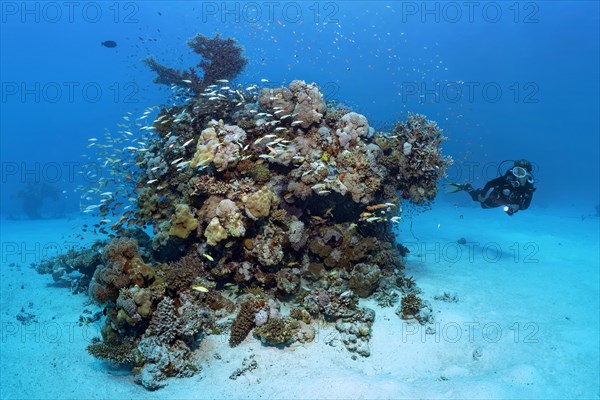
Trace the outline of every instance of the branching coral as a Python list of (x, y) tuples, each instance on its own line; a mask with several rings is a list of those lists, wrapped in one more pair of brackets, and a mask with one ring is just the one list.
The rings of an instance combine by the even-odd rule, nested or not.
[(190, 67), (188, 72), (185, 70), (181, 71), (161, 65), (152, 56), (142, 61), (153, 71), (157, 73), (155, 82), (160, 84), (182, 86), (189, 87), (197, 93), (200, 93), (204, 88), (220, 79), (226, 79), (231, 80), (238, 76), (246, 65), (248, 60), (242, 55), (242, 48), (237, 45), (235, 40), (230, 38), (222, 39), (218, 34), (212, 39), (200, 34), (199, 34), (188, 41), (188, 45), (194, 52), (202, 57), (200, 62), (195, 66), (203, 71), (201, 78), (195, 68)]
[(422, 306), (422, 300), (416, 295), (411, 293), (402, 297), (401, 304), (402, 314), (403, 318), (408, 318), (415, 317), (419, 312)]
[(405, 193), (414, 203), (419, 204), (433, 201), (438, 191), (437, 184), (438, 180), (445, 176), (445, 170), (453, 162), (450, 157), (442, 155), (440, 145), (445, 138), (435, 122), (427, 120), (425, 116), (417, 114), (409, 114), (406, 122), (399, 122), (394, 129), (394, 133), (397, 137), (398, 148), (394, 150), (401, 153), (398, 157), (399, 163), (398, 167), (399, 181), (403, 188)]

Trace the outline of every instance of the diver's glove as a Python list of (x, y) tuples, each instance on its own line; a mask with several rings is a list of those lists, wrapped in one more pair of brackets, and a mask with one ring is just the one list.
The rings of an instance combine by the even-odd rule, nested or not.
[(449, 189), (445, 192), (450, 193), (455, 193), (461, 191), (468, 191), (472, 189), (472, 186), (469, 184), (463, 184), (449, 183), (443, 185), (449, 187)]

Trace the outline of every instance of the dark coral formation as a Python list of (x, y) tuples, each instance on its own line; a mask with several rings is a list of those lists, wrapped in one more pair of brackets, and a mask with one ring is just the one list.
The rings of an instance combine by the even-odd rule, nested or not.
[(240, 309), (236, 317), (232, 326), (229, 341), (230, 346), (234, 347), (240, 344), (248, 335), (255, 325), (255, 318), (257, 310), (257, 303), (252, 299), (248, 299), (240, 304)]
[(291, 318), (270, 318), (269, 321), (254, 330), (254, 334), (265, 344), (274, 346), (281, 345), (286, 345), (295, 340), (297, 334), (300, 329), (300, 325), (299, 322)]
[[(218, 34), (213, 38), (198, 34), (188, 41), (188, 46), (197, 54), (201, 56), (200, 62), (194, 67), (182, 71), (159, 64), (152, 56), (143, 60), (150, 69), (157, 73), (155, 83), (189, 88), (195, 93), (200, 93), (208, 86), (220, 80), (231, 80), (238, 76), (246, 65), (248, 60), (242, 55), (242, 48), (237, 45), (235, 40), (231, 38), (222, 39)], [(198, 69), (203, 72), (199, 75)]]
[(105, 243), (101, 242), (89, 248), (80, 250), (70, 249), (65, 253), (43, 261), (36, 267), (38, 273), (45, 274), (51, 274), (55, 282), (70, 287), (72, 293), (76, 294), (87, 291), (96, 267), (102, 263), (102, 258), (99, 251)]
[(198, 279), (208, 269), (196, 254), (190, 254), (173, 263), (149, 265), (141, 259), (136, 240), (129, 238), (118, 238), (105, 245), (102, 256), (102, 264), (98, 265), (89, 289), (90, 296), (97, 302), (106, 306), (107, 319), (102, 330), (103, 341), (91, 345), (87, 350), (98, 358), (134, 365), (135, 380), (149, 389), (156, 389), (164, 385), (166, 378), (174, 376), (192, 376), (198, 369), (191, 358), (193, 346), (197, 335), (210, 327), (216, 317), (232, 311), (231, 303), (216, 291), (196, 291)]
[(139, 253), (137, 243), (134, 239), (128, 238), (119, 238), (111, 242), (104, 248), (103, 259), (103, 264), (98, 266), (95, 273), (89, 288), (89, 293), (93, 300), (101, 304), (109, 302), (115, 302), (119, 296), (119, 290), (132, 286), (144, 287), (149, 285), (154, 279), (155, 272), (153, 268), (149, 266), (144, 262)]
[(415, 295), (411, 293), (403, 297), (401, 301), (402, 311), (403, 318), (410, 318), (416, 316), (419, 312), (422, 306), (422, 299)]
[(438, 192), (437, 181), (444, 176), (446, 168), (452, 160), (448, 157), (443, 156), (440, 146), (444, 138), (440, 130), (434, 122), (428, 120), (421, 114), (409, 114), (406, 122), (399, 122), (394, 129), (394, 134), (398, 136), (398, 145), (402, 152), (398, 171), (399, 175), (398, 179), (402, 182), (404, 192), (416, 204), (421, 204), (433, 201)]
[(133, 347), (131, 343), (125, 342), (120, 343), (115, 341), (111, 342), (103, 342), (97, 341), (87, 346), (87, 349), (90, 354), (99, 359), (117, 363), (130, 364), (134, 363)]

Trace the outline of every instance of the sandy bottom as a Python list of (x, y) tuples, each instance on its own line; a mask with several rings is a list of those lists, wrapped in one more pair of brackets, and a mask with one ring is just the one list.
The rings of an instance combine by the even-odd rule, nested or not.
[[(543, 210), (531, 210), (509, 218), (494, 210), (437, 208), (414, 218), (412, 233), (405, 225), (398, 238), (412, 251), (407, 259), (407, 274), (414, 277), (435, 312), (435, 334), (426, 334), (423, 327), (400, 320), (392, 308), (380, 308), (370, 300), (360, 304), (376, 310), (370, 357), (353, 360), (331, 326), (319, 326), (316, 342), (280, 349), (262, 346), (255, 338), (249, 338), (237, 348), (229, 348), (226, 336), (207, 336), (197, 352), (205, 367), (193, 378), (170, 380), (166, 387), (152, 393), (133, 383), (129, 371), (91, 357), (84, 348), (92, 337), (99, 336), (100, 324), (79, 326), (78, 321), (83, 309), (95, 310), (84, 295), (73, 295), (66, 289), (55, 286), (50, 276), (38, 275), (30, 266), (47, 254), (55, 254), (85, 220), (33, 221), (2, 221), (1, 285), (1, 399), (85, 398), (92, 399), (303, 398), (352, 399), (363, 398), (600, 398), (599, 365), (599, 219), (581, 219), (576, 210), (548, 213)], [(259, 366), (235, 380), (228, 378), (252, 354)], [(446, 292), (458, 295), (458, 302), (445, 302), (433, 298)], [(17, 315), (32, 318), (26, 326), (17, 319)], [(456, 243), (460, 237), (468, 241), (464, 246)]]

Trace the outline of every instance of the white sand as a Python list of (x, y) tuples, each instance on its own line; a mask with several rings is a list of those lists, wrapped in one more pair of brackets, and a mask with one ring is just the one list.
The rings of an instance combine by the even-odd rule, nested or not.
[[(262, 346), (252, 337), (233, 350), (228, 345), (226, 336), (209, 336), (197, 351), (204, 362), (203, 371), (189, 379), (171, 379), (167, 387), (152, 393), (133, 383), (128, 371), (95, 359), (84, 350), (90, 338), (99, 334), (100, 323), (85, 328), (76, 325), (87, 298), (54, 285), (50, 276), (37, 274), (28, 264), (39, 261), (41, 250), (53, 243), (62, 243), (61, 235), (83, 221), (2, 221), (1, 294), (1, 399), (88, 398), (98, 399), (211, 398), (536, 398), (600, 398), (598, 334), (599, 330), (599, 219), (581, 220), (576, 209), (550, 214), (545, 210), (533, 209), (508, 219), (498, 210), (438, 207), (415, 218), (413, 232), (417, 239), (404, 230), (399, 239), (413, 249), (407, 260), (407, 274), (414, 277), (423, 291), (422, 297), (433, 305), (437, 334), (425, 335), (422, 327), (404, 322), (389, 308), (381, 309), (371, 302), (363, 304), (377, 310), (371, 343), (372, 357), (355, 359), (341, 345), (334, 347), (326, 344), (336, 332), (331, 328), (319, 328), (318, 339), (312, 344), (296, 345), (284, 350)], [(228, 377), (252, 353), (259, 367), (234, 381)], [(35, 315), (38, 322), (25, 326), (15, 319), (21, 308)], [(449, 303), (432, 299), (446, 291), (458, 294), (459, 302)], [(15, 246), (34, 252), (15, 255)], [(456, 246), (455, 241), (464, 236), (468, 246)], [(492, 259), (499, 248), (503, 252), (497, 261)]]

